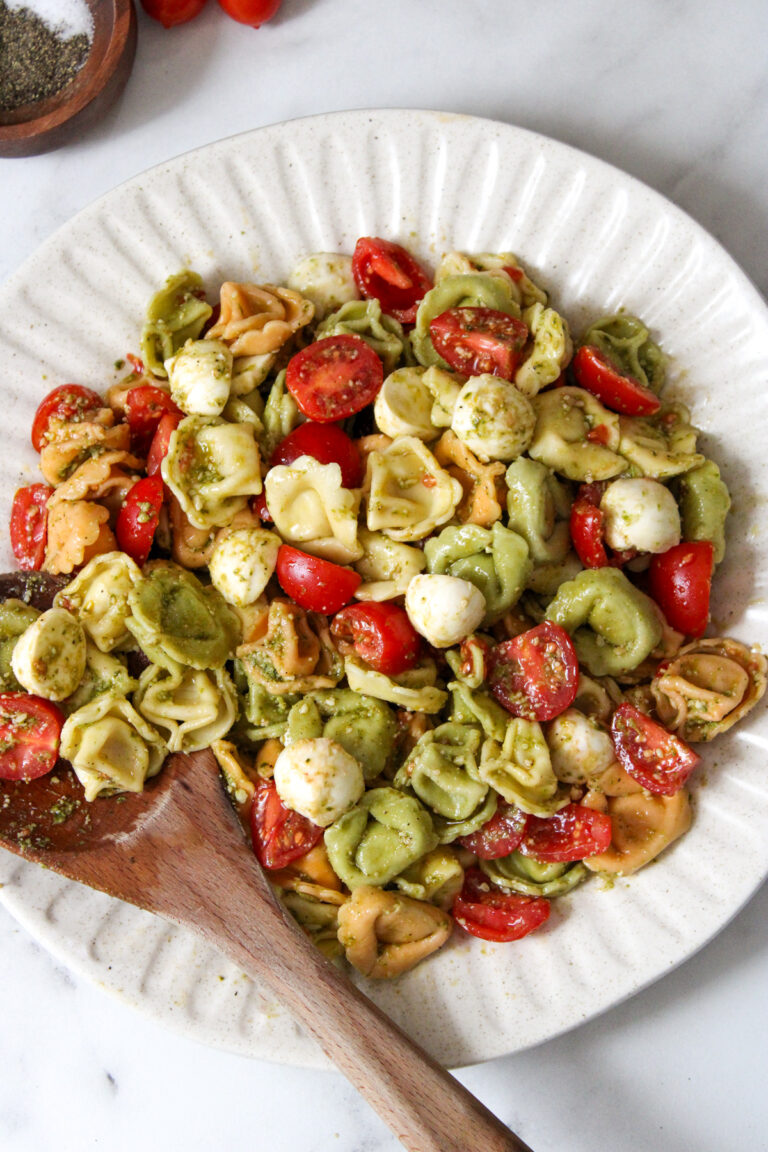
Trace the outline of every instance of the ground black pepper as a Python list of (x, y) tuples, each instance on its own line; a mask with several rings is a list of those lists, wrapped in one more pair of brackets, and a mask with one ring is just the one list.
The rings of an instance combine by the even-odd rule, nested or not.
[(90, 40), (83, 32), (63, 40), (36, 15), (28, 9), (11, 10), (0, 0), (0, 111), (12, 111), (26, 104), (47, 99), (62, 90), (74, 77), (84, 64), (90, 48)]

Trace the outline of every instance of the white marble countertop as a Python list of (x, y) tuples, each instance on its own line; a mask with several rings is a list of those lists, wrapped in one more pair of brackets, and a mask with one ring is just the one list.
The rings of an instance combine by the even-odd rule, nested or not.
[[(79, 208), (144, 168), (199, 145), (253, 127), (315, 112), (364, 107), (424, 107), (489, 116), (544, 133), (609, 161), (666, 194), (714, 234), (766, 295), (768, 288), (768, 11), (762, 0), (735, 0), (728, 6), (709, 0), (641, 0), (622, 6), (604, 0), (524, 6), (492, 0), (401, 0), (285, 0), (279, 17), (257, 32), (234, 25), (211, 2), (196, 23), (167, 32), (140, 14), (139, 48), (132, 78), (121, 102), (82, 142), (46, 156), (0, 161), (0, 281)], [(0, 983), (0, 1146), (10, 1152), (158, 1149), (186, 1152), (244, 1146), (267, 1150), (390, 1152), (397, 1144), (338, 1074), (279, 1067), (207, 1049), (161, 1028), (61, 968), (0, 908), (3, 977)], [(768, 1097), (760, 1082), (768, 1061), (768, 890), (765, 885), (716, 940), (664, 980), (591, 1023), (533, 1050), (465, 1070), (458, 1077), (539, 1152), (588, 1152), (613, 1146), (627, 1152), (759, 1152), (768, 1148)]]

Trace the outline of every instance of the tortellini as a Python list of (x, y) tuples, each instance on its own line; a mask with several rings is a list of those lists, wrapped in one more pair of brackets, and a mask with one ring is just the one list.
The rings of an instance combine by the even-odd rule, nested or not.
[(336, 253), (318, 252), (303, 258), (295, 267), (288, 278), (288, 286), (312, 302), (316, 318), (321, 319), (330, 312), (346, 303), (359, 299), (360, 294), (355, 281), (352, 269), (352, 260), (350, 256)]
[(434, 440), (439, 434), (439, 427), (432, 422), (433, 398), (423, 381), (424, 368), (407, 367), (395, 370), (385, 378), (374, 402), (374, 415), (377, 426), (382, 433), (393, 438), (402, 435), (413, 436), (426, 441)]
[(159, 773), (166, 755), (166, 747), (156, 730), (143, 719), (126, 698), (108, 692), (97, 696), (89, 703), (69, 716), (61, 730), (60, 755), (70, 762), (84, 789), (86, 801), (91, 801), (100, 795), (110, 795), (120, 792), (142, 792), (145, 780)]
[(211, 581), (227, 602), (237, 607), (246, 607), (259, 599), (275, 569), (281, 539), (271, 531), (252, 526), (233, 529), (216, 542), (209, 561)]
[(382, 452), (372, 451), (368, 459), (365, 483), (367, 526), (370, 531), (381, 530), (394, 541), (409, 542), (420, 540), (451, 518), (463, 495), (461, 485), (440, 466), (431, 452), (417, 437), (400, 437)]
[(426, 559), (421, 549), (394, 541), (380, 532), (373, 532), (361, 526), (358, 530), (358, 540), (364, 555), (353, 565), (364, 581), (356, 590), (355, 597), (360, 600), (384, 601), (404, 595), (412, 578), (422, 572), (426, 566)]
[(525, 396), (535, 396), (539, 391), (557, 380), (569, 362), (573, 352), (573, 345), (567, 323), (563, 317), (553, 309), (538, 302), (523, 310), (522, 317), (533, 338), (533, 346), (515, 373), (514, 383)]
[(486, 608), (483, 622), (487, 625), (499, 619), (519, 598), (526, 585), (531, 569), (528, 546), (525, 540), (517, 533), (496, 522), (490, 530), (469, 524), (459, 527), (449, 526), (425, 543), (425, 552), (429, 571), (433, 573), (445, 573), (467, 580), (476, 586), (484, 597)]
[(449, 276), (479, 271), (508, 280), (514, 300), (523, 308), (527, 308), (536, 303), (547, 305), (547, 293), (532, 281), (514, 254), (510, 252), (474, 254), (470, 256), (454, 251), (444, 255), (435, 273), (435, 282), (437, 283)]
[(19, 599), (12, 598), (0, 603), (0, 688), (3, 692), (18, 691), (20, 686), (13, 672), (11, 664), (13, 650), (19, 637), (41, 615), (37, 609)]
[(54, 701), (61, 701), (74, 692), (83, 676), (86, 664), (86, 637), (81, 625), (76, 617), (62, 608), (54, 607), (42, 613), (27, 628), (17, 640), (11, 656), (11, 668), (19, 684), (29, 693)]
[(287, 744), (302, 739), (324, 737), (336, 742), (360, 763), (367, 783), (383, 773), (393, 753), (397, 731), (395, 718), (389, 706), (381, 700), (355, 691), (341, 689), (329, 691), (318, 691), (296, 703), (290, 711), (285, 739)]
[(163, 734), (167, 748), (172, 752), (192, 752), (206, 747), (226, 735), (235, 719), (237, 710), (235, 690), (229, 675), (222, 667), (211, 671), (184, 667), (167, 661), (170, 666), (162, 667), (152, 664), (142, 672), (134, 699), (134, 705), (144, 718)]
[(619, 452), (620, 444), (619, 417), (605, 407), (586, 390), (569, 385), (538, 394), (531, 400), (536, 416), (536, 428), (527, 452), (531, 457), (569, 479), (584, 482), (610, 479), (626, 470), (627, 462)]
[(449, 367), (434, 348), (430, 334), (430, 322), (447, 310), (456, 307), (482, 307), (491, 308), (519, 318), (520, 309), (509, 278), (481, 272), (466, 272), (442, 277), (434, 288), (426, 293), (419, 305), (414, 329), (411, 334), (411, 343), (418, 362), (427, 367), (435, 365), (444, 368)]
[(215, 417), (190, 416), (185, 418), (171, 434), (168, 452), (161, 465), (163, 479), (176, 497), (191, 523), (201, 529), (226, 525), (245, 507), (249, 496), (259, 494), (262, 489), (259, 451), (252, 424), (232, 424)]
[(282, 598), (275, 598), (269, 606), (265, 632), (261, 637), (237, 648), (236, 654), (248, 676), (264, 686), (268, 693), (275, 695), (306, 692), (333, 687), (341, 681), (344, 671), (344, 665), (332, 642), (325, 617), (314, 613), (308, 613), (298, 605)]
[(549, 750), (539, 722), (513, 717), (508, 723), (502, 744), (487, 738), (482, 747), (479, 769), (480, 778), (493, 787), (505, 800), (534, 815), (544, 817), (551, 816), (569, 801), (568, 793), (562, 790), (553, 770)]
[(209, 339), (188, 342), (172, 357), (165, 362), (165, 368), (169, 379), (172, 399), (186, 415), (211, 416), (221, 416), (229, 399), (232, 379), (233, 359), (230, 349), (220, 341)]
[(166, 377), (165, 361), (171, 358), (189, 339), (196, 340), (212, 313), (212, 307), (205, 301), (201, 277), (195, 272), (185, 270), (168, 278), (164, 287), (153, 296), (148, 307), (141, 338), (141, 347), (144, 363), (155, 376)]
[(522, 454), (530, 445), (536, 424), (536, 415), (530, 402), (514, 384), (493, 375), (481, 374), (470, 378), (461, 389), (453, 413), (451, 428), (457, 437), (483, 462), (495, 459), (508, 463)]
[(692, 817), (688, 794), (684, 788), (670, 796), (652, 795), (644, 791), (606, 798), (605, 809), (612, 819), (612, 845), (603, 853), (585, 859), (584, 864), (589, 870), (599, 873), (629, 875), (654, 859), (670, 844), (689, 829)]
[(706, 458), (695, 450), (698, 432), (689, 422), (689, 412), (683, 404), (671, 403), (663, 406), (654, 417), (620, 417), (620, 438), (618, 450), (637, 470), (637, 474), (661, 480), (676, 476), (702, 465)]
[(269, 460), (277, 444), (299, 425), (300, 419), (299, 409), (293, 397), (286, 389), (285, 380), (286, 374), (284, 369), (276, 377), (271, 387), (261, 415), (263, 429), (259, 441), (265, 460)]
[(543, 863), (516, 851), (506, 857), (480, 861), (479, 866), (492, 883), (506, 890), (533, 897), (553, 898), (569, 892), (587, 877), (588, 872), (584, 862), (562, 863)]
[(334, 871), (351, 890), (367, 884), (382, 888), (413, 863), (437, 846), (437, 839), (428, 810), (417, 799), (391, 787), (381, 787), (367, 790), (357, 805), (334, 822), (325, 832), (325, 845)]
[(422, 736), (393, 781), (396, 787), (412, 790), (427, 807), (447, 820), (456, 821), (469, 818), (485, 798), (488, 786), (478, 776), (477, 759), (482, 739), (482, 732), (476, 727), (449, 722), (429, 731)]
[(290, 465), (276, 465), (269, 470), (265, 483), (266, 502), (277, 529), (283, 539), (309, 553), (339, 564), (348, 564), (362, 557), (363, 550), (357, 538), (360, 492), (343, 486), (341, 469), (338, 463), (322, 464), (310, 456), (301, 456)]
[(57, 593), (54, 603), (76, 615), (87, 635), (101, 652), (105, 653), (130, 646), (134, 642), (126, 623), (130, 611), (129, 598), (131, 591), (137, 587), (142, 578), (141, 570), (125, 552), (111, 552), (93, 558), (64, 589)]
[(392, 978), (410, 969), (440, 948), (448, 939), (452, 930), (451, 918), (435, 905), (401, 894), (366, 885), (356, 888), (349, 900), (340, 907), (338, 914), (338, 937), (350, 964), (370, 979)]
[(464, 868), (453, 851), (445, 847), (438, 847), (427, 854), (394, 879), (393, 883), (401, 892), (415, 900), (426, 901), (448, 912), (463, 885)]
[(362, 338), (376, 353), (382, 361), (385, 375), (392, 373), (401, 361), (411, 363), (407, 339), (400, 323), (394, 318), (383, 313), (379, 301), (373, 298), (348, 302), (332, 313), (319, 326), (316, 333), (317, 339), (340, 335), (353, 335)]
[(689, 742), (706, 742), (730, 728), (749, 711), (765, 694), (767, 662), (763, 655), (733, 639), (699, 639), (682, 648), (675, 659), (661, 667), (652, 681), (651, 689), (659, 717), (663, 724)]
[(633, 671), (650, 655), (662, 638), (662, 625), (652, 602), (616, 568), (605, 568), (580, 571), (573, 579), (562, 584), (546, 611), (546, 617), (562, 627), (571, 635), (580, 661), (593, 676), (615, 676)]
[(69, 714), (89, 703), (98, 696), (107, 692), (119, 697), (128, 696), (137, 686), (137, 681), (129, 674), (124, 657), (100, 651), (90, 640), (86, 640), (86, 653), (85, 670), (77, 687), (73, 693), (60, 703), (61, 710)]
[(666, 371), (666, 358), (660, 348), (651, 338), (647, 327), (636, 317), (627, 313), (620, 312), (615, 315), (602, 318), (594, 322), (584, 334), (580, 344), (596, 347), (610, 363), (624, 375), (631, 377), (656, 392), (660, 391), (664, 383)]
[(431, 820), (440, 845), (448, 845), (463, 837), (468, 836), (476, 832), (493, 817), (497, 809), (497, 793), (490, 787), (484, 799), (470, 816), (463, 820), (451, 821), (434, 812)]
[(437, 671), (433, 660), (423, 659), (419, 665), (397, 676), (390, 677), (369, 667), (352, 654), (345, 658), (344, 667), (350, 688), (355, 691), (372, 696), (413, 712), (438, 713), (448, 701), (448, 693), (437, 685)]
[(171, 669), (178, 663), (201, 669), (222, 667), (239, 641), (240, 631), (238, 618), (214, 587), (203, 585), (192, 573), (171, 564), (160, 563), (152, 567), (129, 594), (131, 613), (126, 625), (142, 649), (152, 662)]
[(462, 485), (463, 497), (455, 511), (456, 518), (463, 523), (477, 524), (488, 529), (501, 518), (505, 487), (503, 478), (505, 471), (504, 464), (498, 461), (483, 464), (449, 428), (434, 447), (434, 455), (440, 465)]
[(314, 308), (311, 302), (292, 289), (266, 284), (224, 282), (220, 290), (220, 317), (208, 331), (207, 338), (220, 340), (228, 345), (233, 356), (238, 357), (269, 354), (278, 351), (294, 333), (308, 324), (313, 318)]
[(725, 524), (731, 504), (729, 491), (722, 479), (717, 465), (709, 459), (678, 477), (674, 485), (680, 508), (683, 540), (688, 541), (709, 541), (714, 545), (714, 563), (721, 563), (725, 553)]
[(286, 730), (291, 707), (297, 702), (298, 697), (289, 693), (277, 695), (269, 692), (254, 676), (247, 674), (242, 661), (236, 659), (234, 663), (234, 677), (240, 705), (240, 715), (234, 735), (239, 740), (250, 746), (256, 745), (265, 740), (283, 738)]
[(524, 456), (509, 465), (506, 471), (508, 526), (524, 538), (528, 545), (531, 558), (535, 565), (564, 562), (571, 545), (569, 524), (571, 497), (568, 486), (561, 481), (543, 464)]
[(489, 693), (480, 688), (472, 688), (466, 683), (455, 681), (449, 685), (453, 700), (451, 719), (463, 723), (479, 724), (486, 736), (500, 743), (506, 738), (509, 714)]

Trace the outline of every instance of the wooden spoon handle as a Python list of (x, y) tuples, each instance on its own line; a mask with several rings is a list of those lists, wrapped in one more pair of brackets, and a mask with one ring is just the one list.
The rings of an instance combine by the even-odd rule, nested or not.
[[(190, 894), (193, 915), (184, 921), (226, 953), (243, 971), (269, 986), (411, 1152), (531, 1152), (528, 1148), (441, 1066), (416, 1045), (331, 964), (289, 918), (259, 875), (254, 883), (257, 865), (246, 860), (241, 867), (228, 869), (226, 888), (218, 888), (212, 902), (210, 883)], [(178, 918), (178, 905), (169, 914)], [(258, 916), (254, 916), (254, 901), (258, 902)]]

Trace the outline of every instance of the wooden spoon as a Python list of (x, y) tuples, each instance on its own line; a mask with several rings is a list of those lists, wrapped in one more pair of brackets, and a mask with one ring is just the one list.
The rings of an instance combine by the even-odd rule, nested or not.
[(85, 802), (72, 770), (61, 763), (52, 775), (30, 782), (0, 781), (0, 845), (75, 880), (158, 914), (197, 933), (257, 981), (267, 985), (312, 1036), (411, 1152), (531, 1152), (528, 1146), (503, 1126), (485, 1107), (401, 1031), (320, 953), (275, 897), (258, 864), (220, 782), (217, 763), (210, 751), (170, 756), (161, 774), (148, 782), (145, 792)]

